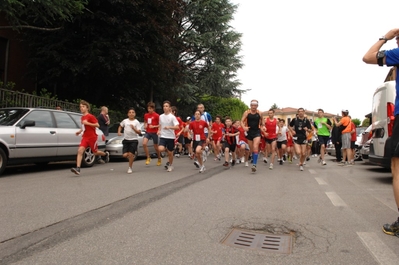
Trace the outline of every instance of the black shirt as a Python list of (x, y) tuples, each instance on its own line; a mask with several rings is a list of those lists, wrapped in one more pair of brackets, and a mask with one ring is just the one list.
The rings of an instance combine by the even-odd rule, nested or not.
[(306, 132), (304, 129), (305, 126), (307, 130), (311, 129), (311, 125), (308, 119), (306, 118), (301, 119), (299, 118), (295, 118), (289, 123), (290, 127), (294, 127), (296, 134), (294, 137), (297, 136), (302, 136), (306, 137)]

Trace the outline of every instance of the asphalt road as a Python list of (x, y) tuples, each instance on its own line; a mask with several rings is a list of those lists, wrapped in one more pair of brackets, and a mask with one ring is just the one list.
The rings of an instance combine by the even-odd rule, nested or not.
[[(168, 173), (153, 160), (150, 166), (145, 166), (143, 160), (134, 162), (133, 174), (126, 174), (127, 162), (113, 162), (82, 170), (82, 176), (75, 176), (69, 170), (71, 163), (50, 164), (44, 170), (30, 165), (8, 168), (0, 180), (0, 264), (398, 264), (399, 238), (383, 234), (380, 226), (397, 218), (397, 210), (393, 199), (390, 172), (361, 162), (352, 167), (339, 167), (329, 160), (327, 166), (320, 166), (313, 157), (305, 167), (305, 171), (300, 172), (295, 164), (275, 165), (273, 170), (269, 170), (267, 164), (259, 164), (256, 174), (250, 173), (250, 169), (241, 164), (227, 170), (210, 157), (207, 163), (207, 170), (201, 175), (186, 156), (175, 160), (175, 171)], [(288, 235), (293, 240), (291, 254), (282, 254), (257, 248), (228, 246), (222, 242), (233, 228), (239, 228), (263, 235)]]

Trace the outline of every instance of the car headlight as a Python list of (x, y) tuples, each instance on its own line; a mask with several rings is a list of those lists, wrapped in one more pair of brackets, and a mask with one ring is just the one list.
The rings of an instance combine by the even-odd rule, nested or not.
[(114, 144), (114, 145), (117, 144), (122, 144), (123, 139), (113, 139), (109, 141), (108, 140), (107, 145)]

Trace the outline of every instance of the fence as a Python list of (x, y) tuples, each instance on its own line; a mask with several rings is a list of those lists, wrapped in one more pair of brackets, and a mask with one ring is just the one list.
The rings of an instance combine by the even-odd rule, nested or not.
[(38, 108), (38, 107), (54, 109), (58, 106), (60, 106), (62, 110), (66, 110), (75, 112), (79, 112), (79, 104), (62, 101), (39, 96), (33, 95), (26, 93), (15, 91), (0, 88), (0, 107), (4, 108), (7, 107), (31, 107)]
[[(80, 112), (79, 104), (58, 100), (48, 98), (39, 96), (33, 95), (26, 93), (0, 88), (0, 108), (11, 107), (19, 107), (42, 108), (55, 109), (58, 105), (63, 110), (75, 112)], [(109, 110), (109, 115), (112, 122), (117, 122), (121, 120), (125, 117), (125, 113), (121, 114), (117, 112)], [(96, 117), (101, 111), (99, 108), (92, 108), (91, 111)]]

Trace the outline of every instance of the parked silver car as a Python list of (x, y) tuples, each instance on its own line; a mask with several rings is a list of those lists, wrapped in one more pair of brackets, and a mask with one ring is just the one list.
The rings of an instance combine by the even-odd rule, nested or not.
[[(80, 129), (80, 119), (83, 114), (52, 109), (30, 108), (2, 108), (0, 111), (0, 175), (3, 173), (7, 165), (33, 163), (42, 165), (50, 162), (59, 161), (76, 160), (76, 155), (80, 142), (81, 138), (74, 134)], [(82, 167), (91, 167), (95, 162), (95, 157), (91, 149), (88, 147), (83, 154)], [(98, 146), (100, 150), (105, 150), (105, 137), (103, 133), (97, 129), (98, 141)]]
[[(108, 151), (110, 155), (110, 158), (122, 158), (123, 152), (123, 146), (122, 142), (124, 138), (123, 137), (123, 132), (121, 137), (116, 134), (119, 126), (119, 123), (114, 123), (116, 124), (112, 124), (109, 128), (109, 134), (107, 138), (108, 139), (106, 145), (106, 151)], [(138, 149), (135, 155), (135, 159), (137, 159), (137, 157), (145, 157), (146, 155), (143, 146), (143, 140), (145, 132), (144, 123), (140, 121), (141, 127), (141, 134), (138, 138)], [(148, 146), (149, 152), (152, 158), (156, 158), (157, 157), (155, 148), (154, 148), (152, 139), (148, 142)], [(162, 157), (164, 157), (164, 154), (161, 154)]]
[[(59, 161), (75, 160), (81, 138), (75, 135), (81, 126), (81, 115), (83, 114), (52, 109), (32, 108), (2, 108), (0, 111), (0, 175), (3, 173), (7, 165), (34, 163), (43, 165), (50, 162)], [(82, 161), (82, 166), (89, 167), (95, 163), (95, 157), (91, 149), (87, 148), (84, 153)], [(98, 146), (100, 150), (104, 150), (105, 146), (105, 137), (101, 131), (97, 129), (98, 141)]]
[(373, 139), (369, 139), (365, 144), (363, 144), (360, 150), (360, 154), (361, 154), (363, 160), (365, 160), (369, 158), (370, 144), (372, 140)]

